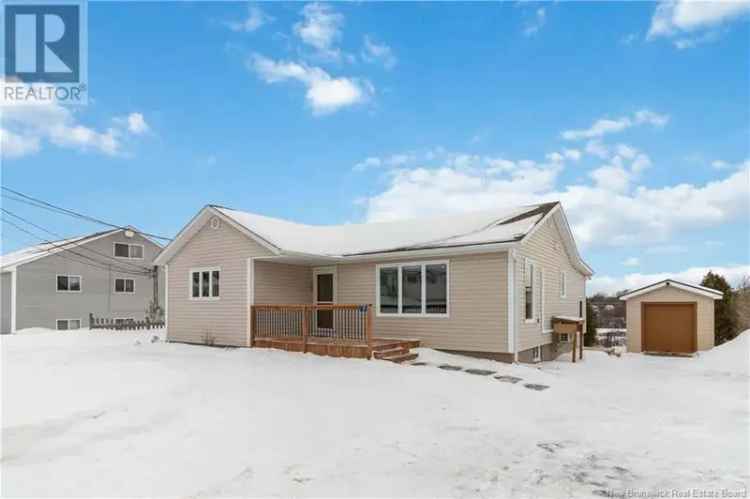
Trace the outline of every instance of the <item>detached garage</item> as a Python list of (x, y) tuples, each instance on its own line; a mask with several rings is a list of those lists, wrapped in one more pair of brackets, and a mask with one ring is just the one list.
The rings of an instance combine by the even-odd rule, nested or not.
[(669, 279), (632, 291), (619, 298), (626, 302), (627, 344), (628, 352), (645, 352), (679, 354), (690, 354), (702, 350), (708, 350), (714, 346), (714, 301), (723, 297), (722, 293), (713, 289)]

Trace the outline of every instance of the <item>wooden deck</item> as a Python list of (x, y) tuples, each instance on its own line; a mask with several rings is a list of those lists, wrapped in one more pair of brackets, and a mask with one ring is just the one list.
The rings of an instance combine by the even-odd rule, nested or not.
[(252, 305), (251, 310), (251, 346), (259, 348), (273, 348), (296, 352), (311, 353), (325, 356), (390, 360), (394, 362), (402, 362), (416, 358), (417, 354), (411, 353), (410, 349), (419, 346), (419, 340), (407, 339), (373, 338), (373, 314), (372, 305), (349, 304), (323, 305), (292, 304), (284, 305), (273, 305)]

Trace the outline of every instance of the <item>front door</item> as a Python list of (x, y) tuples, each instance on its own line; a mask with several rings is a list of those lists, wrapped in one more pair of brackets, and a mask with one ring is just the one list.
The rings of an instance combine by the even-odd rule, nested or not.
[[(331, 270), (316, 270), (315, 275), (315, 303), (320, 305), (331, 304), (335, 304), (335, 271)], [(333, 328), (333, 310), (318, 310), (316, 314), (316, 324), (319, 334), (323, 334), (328, 331), (332, 332)]]

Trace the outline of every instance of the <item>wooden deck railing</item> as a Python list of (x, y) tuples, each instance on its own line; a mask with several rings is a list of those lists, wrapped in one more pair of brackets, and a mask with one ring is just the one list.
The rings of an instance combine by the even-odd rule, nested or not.
[(373, 307), (368, 304), (330, 304), (326, 305), (288, 304), (279, 305), (265, 304), (251, 305), (251, 345), (258, 339), (277, 339), (298, 340), (302, 342), (304, 352), (308, 342), (317, 340), (337, 343), (366, 345), (371, 351), (373, 332)]

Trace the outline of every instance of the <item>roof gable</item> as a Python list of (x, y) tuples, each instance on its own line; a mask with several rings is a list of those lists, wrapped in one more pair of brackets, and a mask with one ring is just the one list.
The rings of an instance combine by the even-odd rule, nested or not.
[(692, 284), (682, 282), (671, 279), (665, 279), (665, 280), (631, 291), (619, 297), (619, 299), (625, 301), (632, 298), (650, 293), (662, 288), (670, 286), (687, 292), (711, 298), (715, 300), (722, 299), (723, 293), (714, 289)]

